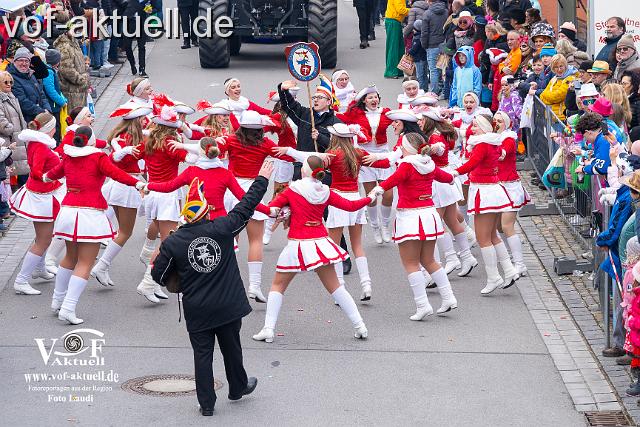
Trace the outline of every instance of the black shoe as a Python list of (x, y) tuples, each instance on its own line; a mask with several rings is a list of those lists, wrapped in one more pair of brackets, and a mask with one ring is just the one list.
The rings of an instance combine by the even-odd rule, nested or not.
[(144, 78), (148, 78), (149, 77), (147, 73), (146, 73), (144, 69), (141, 68), (139, 72), (139, 76)]
[(191, 40), (193, 41), (191, 42), (193, 47), (199, 47), (199, 43), (197, 38)]
[(376, 38), (376, 37), (374, 33), (372, 33), (368, 36), (368, 40), (372, 41), (377, 39)]
[(138, 72), (136, 66), (134, 65), (132, 65), (131, 68), (132, 75), (136, 76)]
[(631, 384), (629, 388), (625, 391), (628, 396), (633, 396), (637, 397), (640, 396), (640, 380), (636, 382)]
[(343, 274), (346, 275), (350, 274), (352, 267), (352, 262), (350, 258), (349, 258), (344, 261), (343, 262)]
[(119, 58), (115, 59), (109, 59), (108, 62), (114, 65), (121, 64), (123, 64), (125, 61), (122, 59)]
[(363, 41), (361, 42), (360, 43), (359, 48), (361, 49), (365, 49), (367, 47), (365, 42)]
[(604, 349), (601, 354), (605, 357), (620, 357), (624, 355), (625, 355), (625, 351), (623, 349), (616, 347), (612, 347), (610, 348)]
[(181, 47), (181, 49), (189, 49), (191, 48), (191, 44), (189, 38), (185, 38)]
[(200, 412), (202, 416), (213, 416), (214, 409), (205, 409), (201, 407), (199, 407), (199, 412)]
[(368, 41), (365, 42), (366, 47), (370, 47), (370, 45)]
[(240, 396), (233, 396), (229, 393), (228, 398), (230, 400), (238, 400), (242, 398), (243, 396), (251, 394), (255, 389), (257, 385), (258, 381), (257, 378), (253, 377), (249, 377), (248, 380), (247, 385), (245, 389)]

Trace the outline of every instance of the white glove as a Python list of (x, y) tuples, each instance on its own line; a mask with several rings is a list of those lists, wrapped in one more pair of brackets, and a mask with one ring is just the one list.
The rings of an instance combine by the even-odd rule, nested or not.
[(606, 194), (614, 194), (618, 191), (617, 190), (611, 187), (607, 187), (599, 190), (598, 195), (600, 197)]
[(455, 178), (459, 176), (460, 174), (457, 170), (453, 170), (451, 173), (451, 175)]
[(133, 151), (134, 147), (135, 146), (127, 146), (118, 150), (114, 151), (113, 157), (114, 161), (119, 162), (127, 155), (131, 155)]
[(206, 132), (205, 131), (205, 128), (201, 126), (194, 124), (189, 124), (189, 128), (190, 127), (192, 131), (196, 131), (202, 133)]
[(434, 155), (440, 156), (444, 154), (445, 150), (445, 144), (442, 142), (437, 142), (433, 144), (432, 143), (431, 148), (433, 150)]
[[(185, 162), (188, 163), (195, 164), (198, 160), (200, 155), (189, 152), (186, 156), (185, 158)], [(188, 144), (191, 145), (193, 144)]]
[(277, 218), (281, 210), (280, 208), (274, 207), (270, 207), (270, 212), (269, 217), (273, 218)]
[(377, 199), (377, 197), (383, 194), (385, 190), (380, 186), (378, 185), (372, 189), (368, 194), (367, 197), (368, 197), (373, 201)]
[(142, 191), (146, 190), (146, 183), (142, 181), (138, 181), (135, 185), (135, 187), (138, 191)]
[(49, 183), (53, 181), (54, 180), (49, 179), (47, 175), (47, 173), (44, 173), (42, 177), (42, 181), (45, 183)]
[(616, 198), (616, 194), (605, 194), (600, 197), (600, 202), (604, 205), (612, 206), (615, 202)]
[(506, 156), (506, 152), (503, 148), (501, 151), (501, 154), (498, 160), (500, 161), (504, 160), (504, 159)]

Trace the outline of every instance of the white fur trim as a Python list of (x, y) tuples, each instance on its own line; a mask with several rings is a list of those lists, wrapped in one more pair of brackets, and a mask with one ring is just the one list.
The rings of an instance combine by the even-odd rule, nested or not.
[(435, 164), (432, 159), (428, 156), (424, 155), (414, 154), (415, 155), (406, 156), (397, 163), (408, 163), (412, 165), (420, 174), (425, 175), (430, 173), (435, 170)]
[(93, 154), (97, 153), (101, 153), (101, 150), (96, 148), (93, 146), (87, 145), (82, 147), (78, 147), (71, 145), (65, 145), (63, 149), (65, 154), (71, 157), (84, 157)]
[(56, 141), (52, 138), (46, 134), (42, 132), (29, 129), (23, 129), (18, 135), (18, 140), (26, 143), (33, 142), (37, 142), (42, 143), (46, 145), (52, 149), (56, 147)]
[[(330, 195), (330, 190), (328, 186), (323, 184), (319, 181), (311, 177), (306, 177), (292, 182), (289, 187), (291, 190), (305, 198), (310, 204), (322, 204), (326, 202)], [(307, 165), (306, 161), (304, 165)]]

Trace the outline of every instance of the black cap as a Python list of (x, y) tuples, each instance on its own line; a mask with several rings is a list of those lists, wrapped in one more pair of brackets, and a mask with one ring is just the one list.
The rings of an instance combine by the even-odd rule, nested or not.
[(581, 61), (579, 68), (580, 71), (586, 71), (592, 68), (593, 66), (594, 61), (591, 60)]

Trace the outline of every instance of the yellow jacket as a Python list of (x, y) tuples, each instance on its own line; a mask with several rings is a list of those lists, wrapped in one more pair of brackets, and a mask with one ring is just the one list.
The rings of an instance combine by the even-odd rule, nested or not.
[(393, 19), (402, 22), (408, 14), (409, 10), (406, 6), (405, 0), (388, 0), (387, 7), (385, 14), (385, 18)]
[(560, 120), (565, 120), (565, 100), (568, 90), (570, 82), (576, 79), (576, 75), (570, 75), (564, 78), (556, 76), (551, 79), (549, 83), (540, 96), (542, 102), (551, 107), (552, 111), (557, 115)]

